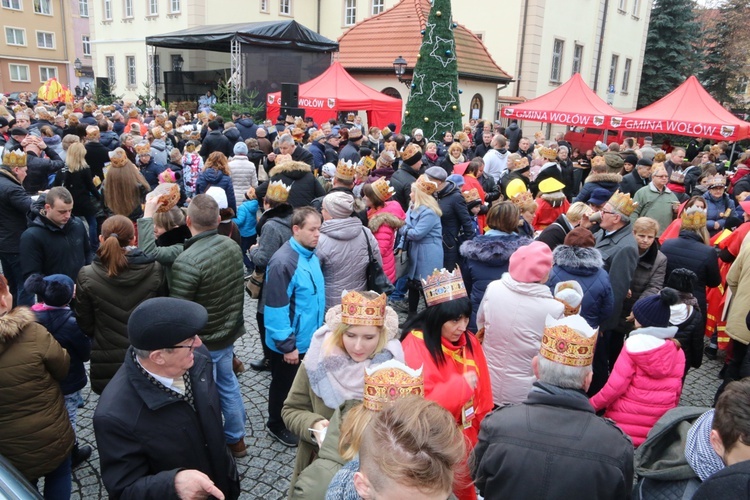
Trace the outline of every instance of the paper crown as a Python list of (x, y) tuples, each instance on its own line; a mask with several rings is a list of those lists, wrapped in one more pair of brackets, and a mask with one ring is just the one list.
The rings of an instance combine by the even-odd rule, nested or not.
[(618, 190), (611, 197), (608, 202), (613, 208), (616, 211), (620, 214), (629, 218), (639, 203), (633, 201), (629, 193), (623, 193)]
[(2, 159), (3, 165), (11, 168), (15, 168), (17, 167), (21, 168), (27, 166), (27, 156), (25, 152), (19, 150), (15, 150), (4, 154)]
[(566, 316), (558, 321), (547, 315), (546, 322), (540, 349), (540, 355), (547, 360), (568, 366), (584, 367), (592, 364), (597, 338), (597, 330), (590, 327), (586, 321), (579, 315)]
[(163, 213), (172, 209), (178, 202), (180, 198), (180, 190), (178, 185), (173, 183), (162, 183), (157, 185), (155, 189), (146, 195), (146, 200), (148, 201), (154, 198), (159, 198), (159, 205), (156, 210), (157, 213)]
[(342, 315), (341, 319), (343, 323), (353, 326), (361, 325), (368, 326), (382, 326), (384, 323), (387, 300), (387, 296), (383, 293), (371, 299), (355, 291), (345, 292), (342, 298)]
[(724, 176), (719, 174), (707, 177), (707, 184), (709, 188), (720, 187), (726, 187), (726, 180)]
[(293, 160), (291, 156), (292, 155), (285, 154), (277, 154), (274, 162), (276, 166), (277, 166), (294, 161)]
[(472, 202), (475, 201), (480, 200), (479, 192), (476, 188), (470, 189), (472, 190), (462, 192), (464, 199), (467, 204)]
[(562, 303), (565, 307), (564, 314), (568, 316), (574, 315), (579, 313), (584, 295), (583, 289), (579, 283), (571, 280), (572, 281), (563, 281), (556, 284), (554, 291), (554, 298)]
[(395, 160), (396, 156), (393, 151), (383, 151), (378, 158), (377, 161), (376, 167), (387, 166), (391, 166)]
[(142, 142), (135, 146), (136, 153), (139, 155), (144, 154), (150, 154), (151, 150), (151, 145), (147, 142)]
[(109, 152), (110, 165), (116, 168), (119, 168), (123, 167), (129, 163), (129, 160), (127, 156), (125, 151), (121, 148), (117, 148), (113, 151)]
[(541, 147), (540, 152), (541, 156), (546, 159), (552, 161), (556, 160), (557, 156), (557, 150), (547, 147)]
[(266, 197), (276, 202), (285, 203), (288, 199), (291, 187), (286, 185), (280, 180), (270, 182), (266, 193)]
[(529, 166), (529, 162), (528, 158), (524, 157), (519, 157), (512, 162), (512, 164), (509, 164), (508, 167), (511, 171), (519, 170)]
[(346, 181), (353, 181), (356, 173), (356, 166), (350, 161), (340, 160), (336, 168), (336, 178)]
[(422, 368), (415, 370), (396, 360), (393, 359), (379, 365), (367, 367), (365, 371), (363, 404), (366, 409), (373, 411), (381, 411), (394, 403), (399, 399), (409, 396), (424, 396), (424, 386)]
[(533, 197), (531, 193), (527, 191), (523, 191), (518, 193), (513, 196), (511, 200), (514, 205), (520, 208), (524, 206), (529, 203), (534, 201)]
[(707, 220), (707, 211), (697, 206), (692, 206), (685, 210), (681, 215), (681, 229), (692, 230), (698, 230), (701, 228), (706, 226)]
[(591, 161), (591, 166), (593, 167), (606, 166), (606, 161), (604, 157), (602, 156), (595, 156)]
[(425, 279), (421, 279), (426, 302), (428, 307), (452, 300), (467, 297), (466, 289), (461, 274), (460, 269), (456, 268), (453, 272), (449, 272), (445, 269), (435, 270), (432, 275)]
[(437, 190), (438, 186), (437, 182), (432, 181), (425, 175), (421, 175), (414, 184), (419, 189), (425, 193), (431, 195)]
[(360, 162), (355, 168), (356, 175), (361, 178), (367, 177), (369, 173), (370, 169), (368, 163), (365, 163), (365, 158), (363, 158)]
[(371, 184), (374, 193), (377, 198), (384, 202), (391, 198), (395, 192), (394, 188), (391, 186), (389, 181), (384, 178), (386, 177), (381, 177)]

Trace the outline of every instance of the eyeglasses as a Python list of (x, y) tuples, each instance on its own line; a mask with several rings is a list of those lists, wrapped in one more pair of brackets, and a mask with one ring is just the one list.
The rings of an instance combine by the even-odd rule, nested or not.
[(604, 215), (605, 214), (613, 215), (617, 215), (616, 213), (612, 211), (603, 210), (599, 211)]
[(193, 339), (190, 344), (186, 345), (176, 345), (171, 347), (174, 348), (183, 348), (190, 349), (190, 352), (193, 352), (197, 346), (195, 346), (196, 341), (198, 337), (194, 335)]

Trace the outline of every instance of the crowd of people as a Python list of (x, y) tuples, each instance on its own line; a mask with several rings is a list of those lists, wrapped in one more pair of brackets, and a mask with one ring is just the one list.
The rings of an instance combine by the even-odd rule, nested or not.
[[(750, 246), (743, 244), (750, 227), (750, 152), (736, 155), (727, 143), (662, 149), (633, 138), (581, 152), (559, 134), (550, 141), (539, 131), (531, 141), (513, 120), (508, 127), (475, 120), (431, 143), (421, 129), (399, 132), (397, 124), (366, 128), (355, 114), (324, 123), (281, 115), (275, 123), (239, 114), (226, 121), (207, 106), (197, 114), (123, 105), (12, 106), (0, 103), (0, 265), (0, 393), (0, 452), (33, 484), (43, 477), (45, 498), (69, 498), (72, 469), (89, 458), (93, 449), (76, 442), (76, 421), (86, 383), (100, 396), (93, 419), (103, 484), (114, 498), (237, 498), (241, 493), (236, 461), (261, 451), (247, 447), (245, 405), (237, 376), (249, 367), (269, 374), (266, 429), (272, 438), (297, 450), (288, 498), (478, 498), (626, 498), (631, 495), (639, 450), (656, 449), (657, 430), (689, 418), (675, 416), (688, 369), (700, 367), (704, 357), (726, 356), (714, 410), (689, 416), (692, 431), (677, 441), (692, 474), (681, 478), (698, 499), (729, 491), (733, 498), (747, 497), (750, 427), (750, 354)], [(244, 361), (234, 354), (234, 344), (255, 320), (264, 357)], [(639, 465), (635, 478), (640, 492), (656, 487)], [(256, 318), (244, 318), (245, 300), (257, 300)]]

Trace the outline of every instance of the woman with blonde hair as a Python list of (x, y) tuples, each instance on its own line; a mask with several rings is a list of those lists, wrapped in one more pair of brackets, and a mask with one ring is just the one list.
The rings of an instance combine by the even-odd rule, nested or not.
[(461, 144), (457, 142), (453, 142), (448, 148), (447, 153), (445, 158), (440, 165), (446, 171), (448, 175), (451, 175), (455, 166), (460, 163), (464, 163), (466, 160), (464, 154), (464, 150)]
[(394, 359), (404, 362), (403, 350), (397, 338), (398, 330), (398, 317), (395, 311), (387, 306), (386, 295), (368, 291), (342, 293), (341, 305), (327, 310), (325, 324), (316, 331), (282, 409), (282, 417), (287, 428), (300, 438), (290, 492), (294, 490), (294, 486), (298, 476), (311, 462), (316, 450), (322, 443), (322, 434), (327, 427), (335, 409), (346, 401), (363, 398), (365, 369), (372, 365), (379, 364)]
[(227, 158), (222, 152), (217, 151), (210, 154), (206, 160), (202, 171), (197, 178), (195, 185), (195, 194), (204, 194), (211, 187), (215, 186), (223, 189), (226, 194), (229, 208), (236, 212), (237, 209), (235, 193)]
[(406, 250), (409, 256), (409, 266), (406, 276), (408, 280), (409, 297), (408, 302), (408, 310), (410, 314), (416, 312), (422, 292), (421, 279), (428, 277), (434, 269), (442, 268), (444, 259), (442, 239), (441, 209), (433, 195), (438, 190), (438, 184), (425, 175), (421, 175), (412, 185), (410, 195), (411, 203), (406, 215), (405, 225), (399, 229), (399, 243), (397, 249)]
[[(69, 147), (66, 159), (66, 167), (57, 174), (54, 185), (66, 187), (73, 197), (73, 204), (72, 215), (83, 218), (87, 221), (92, 249), (96, 249), (98, 245), (97, 235), (98, 231), (96, 216), (99, 209), (98, 202), (101, 198), (99, 191), (93, 180), (93, 174), (85, 160), (86, 152), (85, 146), (79, 142), (75, 142)], [(93, 200), (98, 200), (95, 204)]]
[(116, 215), (107, 219), (102, 226), (99, 248), (92, 264), (83, 267), (79, 273), (76, 284), (76, 301), (75, 310), (79, 325), (86, 334), (93, 338), (90, 373), (92, 391), (100, 395), (123, 361), (129, 344), (127, 326), (130, 314), (142, 301), (164, 293), (164, 275), (162, 266), (135, 246), (135, 233), (133, 224), (126, 216)]
[(116, 215), (124, 215), (134, 222), (143, 214), (141, 205), (143, 198), (150, 189), (149, 184), (134, 164), (129, 161), (125, 151), (121, 148), (117, 148), (110, 155), (110, 166), (102, 188), (104, 205)]
[(67, 152), (70, 146), (74, 143), (80, 143), (81, 141), (77, 135), (70, 134), (64, 136), (61, 141), (62, 151), (60, 154), (60, 158), (65, 161), (67, 157)]

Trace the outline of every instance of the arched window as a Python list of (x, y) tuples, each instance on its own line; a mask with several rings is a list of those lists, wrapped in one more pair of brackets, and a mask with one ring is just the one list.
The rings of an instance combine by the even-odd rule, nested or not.
[[(470, 105), (471, 112), (470, 117), (472, 118), (479, 117), (483, 117), (483, 98), (481, 94), (477, 93), (472, 97)], [(477, 112), (473, 110), (479, 110)]]
[(387, 87), (380, 91), (382, 93), (391, 97), (398, 99), (402, 99), (402, 97), (398, 90), (392, 87)]

